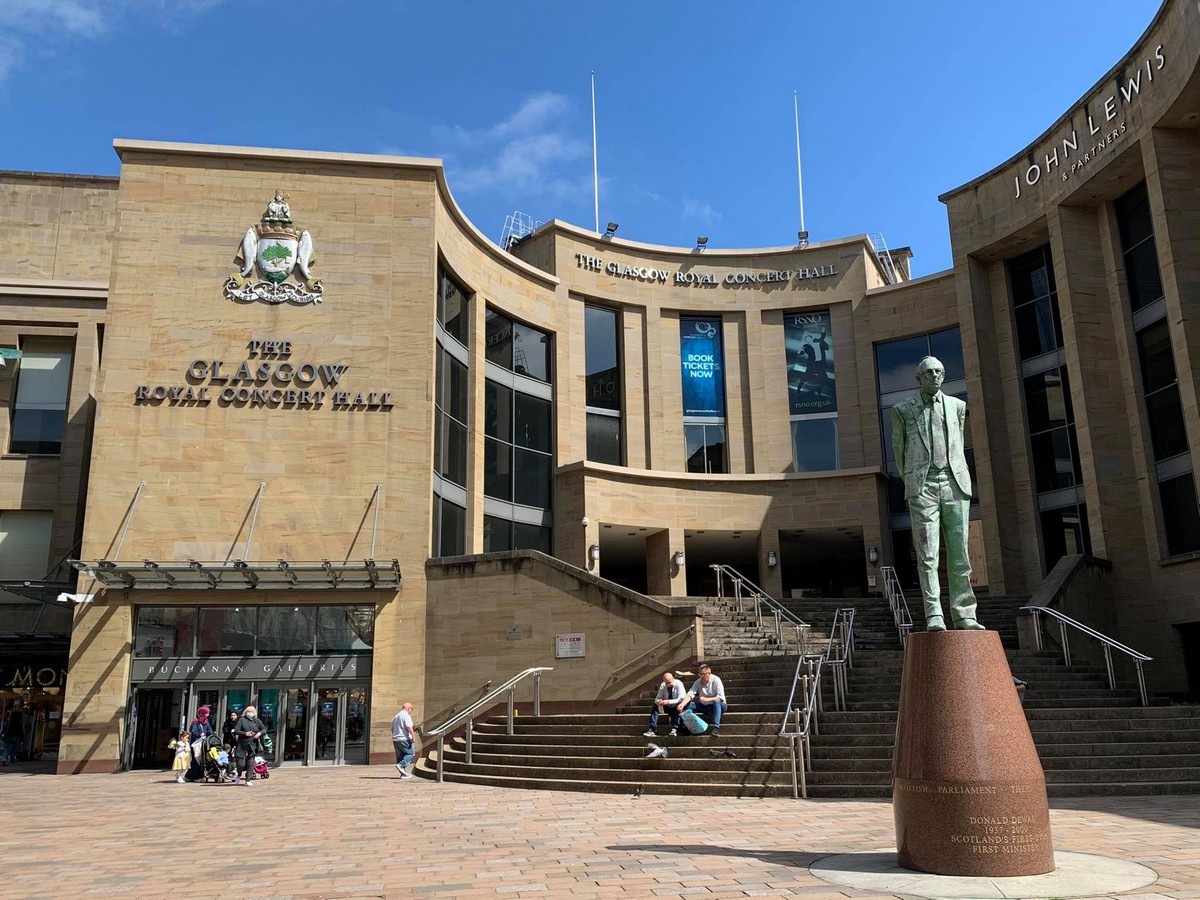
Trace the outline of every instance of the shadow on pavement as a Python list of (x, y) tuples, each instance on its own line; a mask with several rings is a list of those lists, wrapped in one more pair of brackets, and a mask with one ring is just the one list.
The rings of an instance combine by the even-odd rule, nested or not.
[(673, 853), (691, 856), (700, 855), (756, 859), (771, 864), (796, 868), (807, 868), (818, 860), (830, 856), (830, 852), (812, 852), (798, 851), (792, 852), (759, 850), (711, 845), (681, 844), (632, 844), (628, 845), (609, 845), (606, 849), (613, 851), (652, 853), (658, 854)]

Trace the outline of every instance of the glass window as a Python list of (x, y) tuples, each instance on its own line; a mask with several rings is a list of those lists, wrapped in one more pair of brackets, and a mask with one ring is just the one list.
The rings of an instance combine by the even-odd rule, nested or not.
[(1146, 397), (1146, 401), (1154, 458), (1157, 461), (1188, 452), (1188, 445), (1183, 412), (1177, 385), (1173, 385)]
[(194, 655), (194, 642), (196, 627), (197, 609), (192, 607), (142, 607), (137, 610), (137, 616), (134, 639), (134, 657), (185, 657)]
[(441, 441), (442, 457), (438, 471), (440, 476), (461, 486), (466, 486), (467, 461), (467, 430), (465, 426), (443, 415)]
[(929, 355), (929, 341), (926, 335), (919, 336), (875, 345), (876, 355), (877, 375), (880, 393), (890, 393), (900, 391), (914, 391), (918, 388), (914, 373), (917, 364), (924, 356)]
[(1143, 379), (1143, 391), (1148, 394), (1177, 383), (1176, 369), (1174, 363), (1167, 321), (1162, 319), (1139, 331), (1136, 336)]
[(355, 652), (372, 650), (374, 640), (374, 625), (375, 611), (374, 606), (362, 606), (332, 607), (319, 607), (316, 624), (316, 653), (337, 652)]
[(1193, 474), (1189, 473), (1160, 482), (1159, 489), (1166, 535), (1168, 554), (1173, 556), (1200, 550), (1200, 510), (1198, 506)]
[(512, 370), (513, 334), (513, 324), (512, 320), (489, 307), (486, 312), (486, 338), (485, 355), (487, 360), (507, 370)]
[(1037, 492), (1041, 493), (1073, 486), (1081, 482), (1081, 476), (1074, 448), (1074, 426), (1068, 426), (1031, 436), (1030, 441)]
[(514, 530), (514, 549), (528, 549), (537, 550), (547, 554), (551, 554), (551, 528), (516, 522)]
[(260, 607), (259, 612), (256, 648), (259, 655), (287, 655), (313, 653), (314, 627), (317, 611), (314, 607), (285, 607)]
[(448, 377), (446, 383), (446, 394), (443, 408), (446, 413), (461, 422), (468, 422), (468, 388), (469, 378), (467, 368), (459, 361), (446, 353), (446, 369)]
[(1073, 422), (1069, 388), (1065, 366), (1024, 378), (1027, 419), (1030, 433), (1035, 433), (1062, 426)]
[(549, 382), (551, 369), (550, 356), (550, 336), (546, 333), (520, 323), (515, 323), (514, 330), (513, 359), (513, 369), (516, 373), (545, 382)]
[(197, 649), (197, 655), (203, 657), (220, 655), (247, 656), (253, 655), (257, 630), (257, 607), (240, 606), (236, 607), (209, 607), (200, 609)]
[(1086, 505), (1080, 505), (1040, 512), (1040, 520), (1045, 571), (1047, 574), (1063, 556), (1069, 555), (1090, 554), (1091, 550), (1087, 524)]
[(508, 442), (512, 442), (512, 401), (513, 391), (509, 388), (489, 380), (485, 384), (485, 435)]
[(515, 399), (515, 443), (519, 446), (540, 450), (548, 453), (551, 449), (551, 405), (549, 401), (522, 393), (517, 393)]
[(437, 526), (438, 543), (435, 552), (436, 556), (454, 556), (464, 554), (466, 545), (466, 509), (435, 495), (439, 511)]
[(546, 509), (551, 508), (551, 459), (549, 455), (517, 448), (514, 457), (514, 503)]
[(837, 421), (834, 417), (822, 419), (804, 419), (796, 420), (791, 423), (795, 466), (796, 472), (811, 472), (835, 470), (838, 466)]
[(447, 333), (465, 346), (467, 343), (468, 316), (467, 311), (467, 293), (444, 269), (440, 269), (440, 292), (438, 308), (438, 319)]
[(618, 344), (618, 314), (613, 310), (587, 305), (585, 313), (586, 407), (617, 411), (621, 410), (621, 373), (619, 367)]
[(1115, 202), (1114, 207), (1117, 217), (1125, 266), (1126, 279), (1132, 310), (1137, 310), (1161, 298), (1163, 291), (1147, 191), (1144, 181)]
[(723, 425), (686, 424), (684, 428), (687, 459), (687, 471), (699, 473), (726, 473), (725, 429)]
[(70, 339), (27, 338), (22, 340), (22, 356), (17, 367), (16, 384), (11, 416), (10, 452), (25, 454), (60, 454), (65, 425), (72, 357), (73, 343)]
[(1012, 260), (1008, 263), (1014, 305), (1019, 306), (1050, 295), (1055, 289), (1053, 269), (1050, 259), (1049, 244), (1038, 248)]
[(1063, 342), (1049, 244), (1009, 261), (1008, 269), (1014, 308), (1018, 348), (1021, 360), (1025, 360), (1059, 349)]
[(619, 417), (588, 412), (586, 421), (587, 433), (587, 459), (594, 461), (614, 465), (622, 465), (621, 444), (621, 421)]
[(952, 382), (965, 379), (966, 375), (962, 346), (961, 333), (958, 326), (929, 335), (929, 354), (939, 359), (943, 364), (945, 371), (945, 382)]
[(511, 445), (485, 437), (484, 458), (484, 491), (486, 496), (508, 501), (512, 501), (512, 457), (513, 449)]
[(484, 552), (497, 552), (512, 550), (512, 522), (498, 517), (484, 515)]

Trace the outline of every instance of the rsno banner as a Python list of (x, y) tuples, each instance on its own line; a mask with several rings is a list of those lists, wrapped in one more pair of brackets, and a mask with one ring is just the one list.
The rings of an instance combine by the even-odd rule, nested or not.
[(725, 396), (722, 355), (721, 322), (719, 318), (680, 319), (681, 371), (683, 391), (683, 415), (701, 417), (725, 417)]

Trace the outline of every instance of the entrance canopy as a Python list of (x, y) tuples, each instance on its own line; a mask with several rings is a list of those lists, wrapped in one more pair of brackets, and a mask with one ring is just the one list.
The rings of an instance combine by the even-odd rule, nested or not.
[(398, 559), (385, 564), (369, 558), (360, 562), (298, 561), (250, 562), (239, 560), (204, 562), (189, 559), (184, 561), (164, 561), (70, 560), (71, 565), (103, 586), (118, 589), (244, 590), (249, 589), (292, 590), (394, 590), (400, 588), (401, 576)]

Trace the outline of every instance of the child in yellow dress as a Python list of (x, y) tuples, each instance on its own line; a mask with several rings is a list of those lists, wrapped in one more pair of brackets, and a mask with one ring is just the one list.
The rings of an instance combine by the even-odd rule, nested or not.
[(168, 746), (174, 750), (175, 754), (171, 770), (176, 774), (176, 783), (184, 783), (186, 773), (190, 766), (190, 744), (188, 732), (183, 729), (177, 739), (170, 742)]

